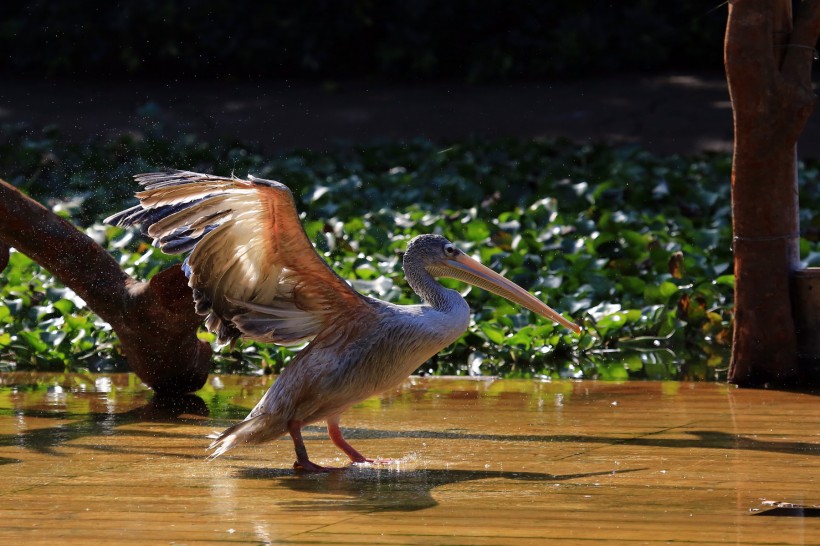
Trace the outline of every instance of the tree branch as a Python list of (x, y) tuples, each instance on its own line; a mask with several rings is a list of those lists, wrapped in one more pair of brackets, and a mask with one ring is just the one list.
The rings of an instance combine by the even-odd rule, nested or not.
[(0, 180), (0, 262), (3, 247), (12, 247), (25, 254), (44, 267), (86, 301), (90, 308), (111, 325), (117, 334), (132, 370), (144, 381), (158, 392), (177, 393), (189, 392), (201, 388), (207, 377), (211, 352), (210, 345), (197, 339), (196, 333), (202, 318), (194, 312), (191, 291), (178, 265), (156, 275), (147, 283), (139, 282), (127, 275), (107, 252), (71, 224), (29, 198), (4, 181)]
[(742, 110), (759, 111), (765, 104), (766, 92), (774, 87), (774, 75), (775, 59), (771, 43), (773, 28), (771, 0), (736, 0), (729, 3), (729, 13), (724, 44), (724, 59), (730, 94), (737, 124), (737, 111)]
[(793, 82), (813, 100), (814, 96), (811, 79), (812, 63), (817, 52), (815, 48), (820, 34), (820, 0), (803, 0), (794, 25), (794, 29), (785, 48), (784, 57), (781, 72), (785, 79)]
[(10, 247), (2, 242), (0, 239), (0, 274), (8, 264), (10, 257)]
[(820, 34), (820, 0), (804, 0), (795, 19), (792, 14), (791, 0), (735, 0), (730, 2), (725, 45), (725, 64), (734, 114), (735, 141), (732, 168), (732, 202), (735, 285), (735, 315), (732, 359), (729, 372), (729, 381), (757, 387), (768, 383), (783, 385), (800, 381), (807, 373), (798, 365), (795, 324), (790, 297), (791, 277), (799, 267), (799, 228), (796, 143), (813, 109), (815, 100), (811, 82), (811, 73), (815, 45)]
[[(735, 286), (735, 314), (732, 359), (729, 372), (729, 381), (750, 386), (759, 386), (767, 383), (786, 384), (799, 380), (801, 376), (797, 360), (796, 332), (790, 298), (790, 281), (792, 273), (799, 267), (799, 225), (796, 172), (797, 167), (796, 142), (813, 107), (813, 97), (806, 96), (801, 83), (791, 76), (793, 51), (803, 48), (784, 47), (793, 33), (790, 0), (735, 0), (730, 3), (725, 44), (725, 63), (734, 115), (735, 140), (732, 167), (732, 203)], [(803, 55), (803, 61), (810, 71), (811, 59)]]

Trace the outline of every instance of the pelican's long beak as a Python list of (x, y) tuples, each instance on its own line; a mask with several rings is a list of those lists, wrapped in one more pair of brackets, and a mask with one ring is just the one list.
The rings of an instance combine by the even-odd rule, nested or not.
[(516, 284), (459, 251), (456, 255), (444, 262), (443, 267), (431, 272), (435, 275), (457, 279), (491, 292), (556, 322), (577, 333), (581, 332), (580, 326), (568, 320), (524, 289)]

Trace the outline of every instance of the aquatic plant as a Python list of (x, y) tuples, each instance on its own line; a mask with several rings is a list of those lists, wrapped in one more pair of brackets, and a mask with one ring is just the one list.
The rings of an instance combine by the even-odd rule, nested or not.
[[(579, 337), (540, 321), (495, 297), (477, 290), (468, 297), (476, 317), (466, 335), (418, 371), (433, 374), (495, 374), (514, 376), (716, 378), (725, 365), (732, 313), (729, 187), (730, 157), (723, 155), (657, 157), (637, 148), (615, 148), (559, 142), (510, 140), (467, 140), (442, 145), (424, 141), (378, 143), (363, 147), (344, 146), (329, 154), (301, 150), (268, 158), (252, 147), (234, 142), (207, 142), (189, 135), (173, 139), (157, 133), (72, 144), (49, 132), (36, 137), (12, 130), (0, 147), (0, 170), (6, 179), (76, 223), (112, 253), (129, 273), (145, 279), (176, 261), (154, 249), (137, 233), (100, 225), (100, 218), (132, 202), (132, 174), (170, 167), (243, 176), (248, 172), (287, 183), (298, 197), (307, 232), (327, 261), (359, 290), (400, 304), (415, 301), (401, 274), (401, 254), (408, 240), (419, 233), (439, 232), (584, 325), (586, 332)], [(122, 368), (116, 337), (79, 299), (21, 254), (13, 252), (0, 280), (0, 362), (4, 368), (73, 369)], [(242, 343), (214, 358), (214, 369), (226, 371), (279, 370), (291, 358), (288, 349)], [(819, 254), (813, 250), (811, 222), (801, 246), (807, 262), (817, 262)], [(810, 209), (818, 198), (807, 184), (803, 204)], [(805, 168), (802, 176), (815, 180), (817, 169)]]

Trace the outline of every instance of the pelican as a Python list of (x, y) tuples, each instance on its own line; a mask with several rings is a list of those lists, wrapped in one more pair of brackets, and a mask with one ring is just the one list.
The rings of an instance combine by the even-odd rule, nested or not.
[(270, 441), (289, 433), (295, 446), (297, 471), (329, 471), (310, 460), (301, 435), (303, 426), (325, 419), (330, 440), (355, 463), (371, 462), (345, 440), (339, 425), (341, 414), (353, 405), (400, 384), (425, 361), (456, 340), (468, 328), (470, 309), (460, 294), (437, 283), (435, 277), (450, 277), (490, 291), (578, 333), (581, 329), (522, 288), (466, 255), (443, 236), (430, 234), (415, 237), (409, 242), (402, 262), (407, 282), (424, 303), (415, 305), (397, 305), (360, 294), (344, 281), (316, 252), (300, 222), (290, 188), (278, 182), (248, 176), (247, 181), (185, 171), (167, 171), (134, 176), (144, 189), (136, 194), (140, 204), (107, 218), (105, 222), (121, 226), (142, 225), (142, 229), (165, 254), (188, 254), (183, 263), (197, 312), (206, 316), (205, 324), (221, 344), (233, 343), (238, 337), (287, 346), (310, 342), (283, 371), (245, 420), (219, 434), (210, 445), (210, 460), (243, 443), (256, 444)]

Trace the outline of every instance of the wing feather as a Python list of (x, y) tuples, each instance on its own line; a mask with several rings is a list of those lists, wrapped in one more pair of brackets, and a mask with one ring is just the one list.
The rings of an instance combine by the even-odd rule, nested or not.
[(169, 171), (137, 175), (135, 179), (145, 188), (136, 194), (141, 204), (107, 218), (106, 223), (124, 226), (141, 224), (143, 232), (153, 238), (153, 244), (167, 253), (189, 253), (183, 268), (193, 289), (197, 312), (207, 315), (206, 326), (217, 334), (220, 343), (227, 343), (242, 335), (251, 339), (285, 345), (297, 344), (313, 338), (339, 318), (354, 312), (365, 314), (373, 312), (367, 301), (340, 278), (316, 252), (302, 228), (291, 191), (283, 184), (250, 176), (246, 180), (219, 177), (185, 171)]

